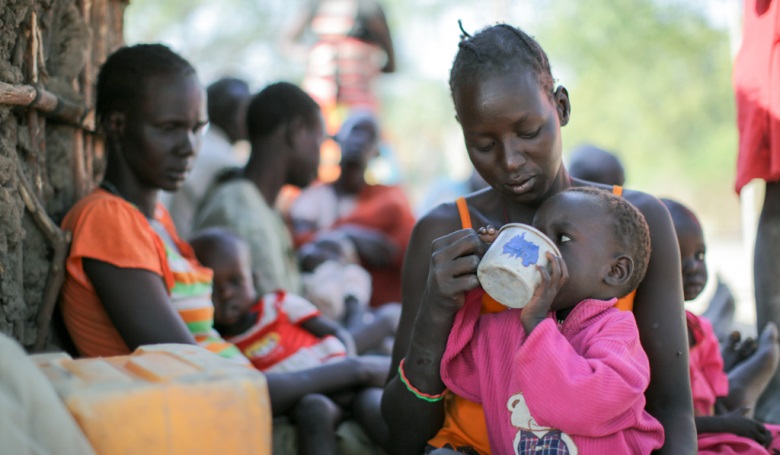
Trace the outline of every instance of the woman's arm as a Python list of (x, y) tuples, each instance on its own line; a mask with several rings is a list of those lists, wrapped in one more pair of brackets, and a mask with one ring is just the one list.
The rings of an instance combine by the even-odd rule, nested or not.
[(83, 267), (111, 321), (129, 348), (133, 350), (139, 346), (147, 344), (172, 343), (195, 344), (194, 338), (171, 303), (162, 277), (148, 270), (121, 268), (99, 260), (83, 258)]
[(401, 454), (420, 453), (428, 440), (440, 429), (444, 415), (442, 402), (431, 403), (415, 397), (396, 376), (398, 364), (405, 357), (405, 372), (408, 379), (417, 389), (429, 394), (439, 394), (444, 388), (440, 375), (440, 364), (456, 312), (464, 304), (464, 292), (477, 287), (476, 267), (486, 247), (472, 229), (459, 230), (459, 222), (451, 217), (456, 213), (452, 205), (444, 205), (431, 212), (415, 226), (404, 263), (403, 276), (402, 315), (395, 342), (390, 377), (383, 396), (382, 411), (390, 430), (391, 452)]
[(646, 395), (648, 412), (661, 422), (665, 431), (665, 445), (657, 454), (696, 454), (697, 446), (689, 373), (688, 345), (683, 304), (679, 250), (673, 225), (667, 210), (657, 199), (644, 193), (626, 192), (625, 197), (643, 213), (650, 228), (652, 251), (646, 275), (636, 293), (634, 309), (642, 345), (650, 361), (651, 379)]

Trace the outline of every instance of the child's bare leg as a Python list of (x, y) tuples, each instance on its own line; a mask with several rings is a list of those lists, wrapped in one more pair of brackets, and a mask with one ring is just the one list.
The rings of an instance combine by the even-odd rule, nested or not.
[(780, 357), (780, 344), (778, 344), (778, 330), (773, 322), (769, 322), (764, 329), (757, 341), (757, 348), (751, 356), (734, 367), (729, 373), (729, 394), (723, 401), (727, 408), (731, 410), (741, 407), (749, 408), (746, 417), (753, 417), (759, 398), (769, 383), (777, 368)]
[(355, 387), (384, 387), (390, 366), (390, 358), (386, 356), (358, 356), (327, 364), (301, 371), (280, 373), (268, 373), (266, 376), (273, 414), (274, 416), (287, 415), (303, 396), (310, 394), (331, 394)]
[(383, 340), (389, 336), (393, 336), (397, 329), (400, 319), (401, 309), (401, 305), (397, 303), (388, 303), (376, 309), (370, 316), (371, 321), (365, 324), (349, 329), (354, 338), (358, 353), (366, 352), (367, 350), (381, 347)]
[(295, 407), (293, 415), (296, 425), (298, 437), (300, 454), (320, 454), (325, 455), (337, 453), (336, 427), (343, 417), (343, 410), (326, 396), (319, 394), (310, 394), (303, 397)]
[[(759, 333), (767, 322), (771, 321), (780, 324), (780, 281), (777, 277), (777, 272), (780, 268), (780, 182), (767, 182), (764, 202), (758, 225), (754, 258), (754, 279), (756, 302), (757, 321)], [(774, 423), (780, 423), (780, 374), (775, 374), (760, 401), (762, 405), (759, 409), (758, 417)], [(761, 411), (762, 406), (766, 412)], [(775, 411), (770, 415), (771, 410)]]
[(388, 432), (388, 428), (381, 414), (381, 401), (383, 389), (375, 387), (361, 390), (356, 396), (352, 406), (352, 412), (354, 420), (358, 422), (371, 439), (383, 447), (387, 447)]

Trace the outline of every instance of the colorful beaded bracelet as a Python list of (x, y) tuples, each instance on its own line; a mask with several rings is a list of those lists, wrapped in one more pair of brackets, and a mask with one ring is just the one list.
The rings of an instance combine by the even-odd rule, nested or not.
[(446, 389), (439, 394), (433, 395), (422, 392), (413, 386), (411, 384), (405, 374), (403, 367), (405, 362), (405, 358), (399, 363), (398, 370), (399, 378), (404, 384), (408, 390), (418, 398), (431, 403), (441, 401), (444, 397), (448, 391), (448, 389)]

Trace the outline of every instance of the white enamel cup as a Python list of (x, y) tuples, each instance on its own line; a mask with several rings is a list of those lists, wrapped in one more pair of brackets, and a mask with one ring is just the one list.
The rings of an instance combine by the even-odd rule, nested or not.
[(493, 299), (510, 308), (521, 308), (529, 302), (536, 288), (542, 280), (536, 264), (549, 269), (549, 262), (545, 253), (550, 252), (556, 256), (560, 256), (560, 252), (554, 242), (541, 232), (530, 225), (515, 223), (510, 223), (505, 225), (500, 229), (497, 237), (483, 257), (477, 269), (478, 277), (483, 288)]

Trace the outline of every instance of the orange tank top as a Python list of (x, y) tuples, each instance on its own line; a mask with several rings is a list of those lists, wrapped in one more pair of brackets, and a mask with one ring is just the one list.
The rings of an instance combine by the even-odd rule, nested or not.
[[(468, 447), (484, 455), (491, 454), (489, 443), (486, 424), (483, 410), (481, 405), (450, 393), (445, 400), (445, 417), (443, 425), (437, 434), (428, 443), (435, 447), (442, 447), (446, 445), (456, 449), (460, 447)], [(467, 202), (463, 196), (455, 200), (461, 221), (462, 228), (473, 228)], [(482, 299), (482, 313), (495, 313), (507, 309), (485, 293)], [(618, 300), (615, 306), (617, 309), (632, 311), (635, 292), (633, 292)], [(613, 186), (612, 193), (622, 197), (623, 190), (622, 186)]]

